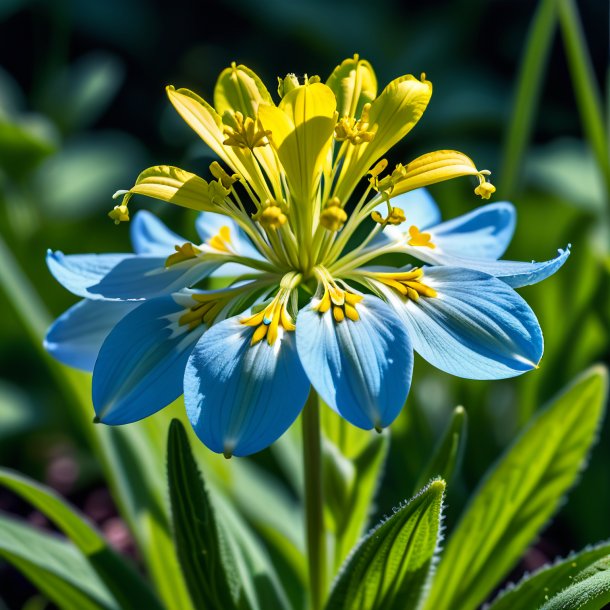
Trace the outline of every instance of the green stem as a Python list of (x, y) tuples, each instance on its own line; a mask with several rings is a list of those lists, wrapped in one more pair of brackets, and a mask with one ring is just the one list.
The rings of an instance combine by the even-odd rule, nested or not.
[(525, 52), (521, 63), (511, 118), (509, 124), (503, 149), (500, 181), (498, 192), (503, 197), (509, 198), (513, 196), (519, 176), (523, 159), (531, 134), (533, 119), (539, 98), (543, 74), (548, 58), (557, 18), (556, 4), (558, 0), (540, 0), (528, 36)]
[(607, 196), (610, 195), (610, 157), (605, 129), (603, 105), (599, 88), (589, 56), (586, 42), (577, 8), (573, 0), (558, 0), (559, 21), (563, 37), (566, 54), (572, 79), (574, 92), (579, 109), (585, 135), (591, 147), (603, 178)]
[(325, 601), (327, 568), (326, 563), (326, 539), (324, 525), (324, 514), (322, 472), (322, 462), (319, 405), (318, 395), (312, 387), (302, 415), (303, 450), (305, 497), (306, 542), (308, 559), (309, 575), (310, 605), (311, 610), (321, 610)]

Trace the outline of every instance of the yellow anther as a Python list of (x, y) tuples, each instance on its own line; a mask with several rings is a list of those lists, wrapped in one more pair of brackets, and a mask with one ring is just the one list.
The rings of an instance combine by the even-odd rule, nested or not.
[(264, 208), (257, 217), (262, 226), (266, 228), (277, 229), (287, 222), (287, 217), (282, 210), (282, 208), (277, 205), (271, 204)]
[(369, 130), (369, 111), (371, 106), (368, 102), (363, 108), (361, 118), (357, 121), (355, 117), (345, 116), (340, 119), (335, 127), (335, 140), (340, 141), (349, 140), (352, 144), (357, 145), (363, 142), (369, 142), (375, 137), (375, 132)]
[(404, 212), (401, 208), (397, 207), (392, 207), (386, 219), (378, 211), (374, 211), (370, 214), (373, 221), (383, 225), (391, 224), (392, 225), (398, 225), (406, 220)]
[(272, 133), (268, 130), (260, 129), (255, 121), (250, 117), (245, 118), (241, 112), (237, 111), (233, 115), (233, 125), (224, 127), (223, 133), (228, 137), (223, 142), (224, 145), (251, 150), (259, 146), (264, 146), (269, 143), (268, 137)]
[(122, 222), (126, 222), (130, 220), (128, 207), (125, 204), (121, 204), (114, 207), (107, 215), (113, 220), (116, 225), (120, 224)]
[(339, 287), (327, 271), (319, 268), (317, 275), (320, 280), (324, 291), (321, 297), (316, 304), (312, 305), (312, 309), (324, 314), (332, 309), (333, 320), (338, 323), (342, 322), (347, 318), (352, 321), (356, 321), (360, 319), (356, 306), (364, 297)]
[(371, 178), (376, 178), (387, 168), (388, 164), (388, 163), (387, 159), (382, 159), (367, 173), (373, 177)]
[(217, 234), (208, 240), (207, 244), (213, 248), (220, 251), (227, 253), (231, 253), (231, 237), (230, 228), (227, 226), (222, 226)]
[(489, 182), (484, 180), (474, 189), (475, 194), (479, 196), (483, 199), (490, 199), (491, 196), (496, 190), (495, 186)]
[(428, 297), (436, 297), (438, 292), (421, 281), (424, 275), (423, 269), (417, 268), (404, 272), (373, 272), (366, 274), (369, 276), (391, 288), (403, 296), (413, 301), (417, 301), (421, 296)]
[(343, 308), (334, 305), (333, 310), (333, 316), (336, 322), (338, 323), (342, 322), (345, 318), (345, 314)]
[(202, 324), (210, 326), (231, 298), (231, 294), (227, 294), (220, 296), (217, 294), (192, 294), (191, 296), (196, 303), (181, 316), (178, 321), (180, 326), (188, 325), (190, 331)]
[(409, 229), (410, 238), (407, 243), (412, 246), (428, 247), (432, 249), (436, 247), (434, 243), (431, 242), (431, 233), (420, 232), (416, 226), (412, 225)]
[(203, 251), (189, 242), (182, 245), (176, 245), (175, 248), (176, 252), (167, 258), (165, 264), (166, 267), (188, 260), (195, 258)]
[(330, 231), (337, 231), (342, 228), (347, 219), (347, 213), (342, 209), (340, 200), (336, 197), (332, 197), (326, 204), (325, 207), (320, 216), (320, 224)]
[(250, 345), (252, 346), (258, 343), (265, 337), (269, 345), (273, 345), (280, 336), (280, 327), (283, 331), (294, 331), (296, 327), (291, 316), (287, 310), (287, 304), (291, 292), (291, 288), (285, 289), (281, 287), (279, 291), (272, 301), (261, 310), (254, 314), (241, 320), (242, 324), (256, 328), (251, 338)]
[(214, 177), (218, 180), (225, 189), (230, 190), (233, 184), (234, 183), (239, 180), (239, 175), (235, 174), (229, 175), (216, 160), (209, 167), (210, 171)]

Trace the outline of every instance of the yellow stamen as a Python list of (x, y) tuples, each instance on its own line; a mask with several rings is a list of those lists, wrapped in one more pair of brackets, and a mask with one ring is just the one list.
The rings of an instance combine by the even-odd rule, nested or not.
[(268, 344), (273, 346), (278, 338), (280, 338), (284, 331), (294, 331), (296, 328), (293, 319), (287, 311), (287, 306), (292, 290), (300, 281), (301, 277), (297, 274), (287, 274), (283, 279), (278, 292), (271, 302), (266, 305), (263, 309), (246, 318), (240, 320), (242, 324), (256, 328), (251, 338), (250, 345), (252, 346), (266, 338)]
[(233, 125), (224, 127), (223, 133), (228, 137), (223, 141), (223, 145), (252, 150), (256, 147), (269, 145), (268, 137), (272, 133), (268, 130), (260, 129), (255, 121), (250, 117), (245, 118), (241, 112), (237, 111), (233, 113)]
[(334, 232), (339, 231), (345, 223), (347, 219), (347, 213), (342, 209), (340, 200), (336, 197), (332, 197), (326, 204), (325, 207), (320, 216), (320, 223), (327, 229)]
[(229, 175), (216, 160), (209, 166), (210, 171), (214, 177), (221, 183), (224, 188), (230, 190), (232, 186), (235, 182), (239, 180), (239, 175), (235, 174)]
[(231, 239), (230, 228), (227, 226), (222, 226), (217, 234), (207, 241), (208, 245), (217, 250), (227, 253), (231, 253)]
[(371, 142), (375, 135), (375, 131), (369, 130), (369, 111), (372, 104), (368, 103), (363, 106), (361, 118), (357, 120), (353, 117), (349, 116), (345, 116), (340, 119), (335, 127), (335, 140), (340, 141), (349, 140), (352, 144), (357, 145), (363, 142)]
[(491, 195), (497, 190), (494, 185), (487, 181), (486, 176), (491, 173), (487, 170), (482, 170), (478, 175), (479, 180), (479, 184), (474, 190), (475, 194), (486, 200), (490, 199)]
[(397, 207), (392, 207), (386, 219), (378, 211), (374, 211), (370, 214), (373, 221), (383, 225), (398, 225), (405, 221), (406, 219), (404, 212), (401, 208)]
[(202, 251), (191, 243), (188, 242), (182, 245), (176, 245), (175, 248), (176, 252), (167, 258), (165, 264), (166, 267), (191, 259), (196, 258)]
[(421, 281), (424, 275), (423, 269), (416, 268), (406, 272), (387, 273), (383, 272), (375, 272), (367, 273), (369, 276), (395, 290), (395, 291), (411, 300), (416, 301), (421, 297), (436, 297), (438, 292)]
[(416, 226), (412, 225), (409, 229), (410, 238), (407, 243), (412, 246), (428, 247), (432, 249), (436, 248), (435, 244), (431, 242), (431, 233), (420, 232)]
[(129, 213), (127, 205), (123, 204), (114, 207), (107, 215), (113, 220), (116, 225), (120, 224), (122, 222), (126, 222), (130, 220)]
[(278, 229), (287, 222), (287, 216), (283, 212), (281, 207), (275, 204), (277, 202), (267, 202), (267, 207), (265, 207), (255, 219), (258, 219), (261, 224), (264, 228)]
[(327, 313), (332, 307), (332, 315), (336, 323), (340, 323), (344, 321), (346, 317), (352, 321), (356, 321), (360, 319), (356, 306), (364, 297), (339, 287), (327, 271), (317, 267), (317, 275), (323, 287), (324, 291), (322, 296), (316, 304), (312, 305), (312, 308), (322, 314)]

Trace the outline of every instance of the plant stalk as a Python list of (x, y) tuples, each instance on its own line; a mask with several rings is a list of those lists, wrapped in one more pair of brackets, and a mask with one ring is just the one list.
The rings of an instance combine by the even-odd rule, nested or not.
[(311, 610), (321, 610), (325, 600), (327, 583), (326, 579), (327, 575), (326, 538), (324, 524), (324, 507), (322, 473), (322, 461), (319, 404), (319, 400), (316, 392), (312, 387), (302, 415), (305, 510), (306, 542), (309, 576), (310, 606)]

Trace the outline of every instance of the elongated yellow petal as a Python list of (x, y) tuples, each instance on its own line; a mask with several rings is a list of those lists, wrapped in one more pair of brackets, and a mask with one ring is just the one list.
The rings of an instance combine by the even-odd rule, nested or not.
[(141, 194), (195, 210), (210, 211), (214, 208), (210, 186), (206, 181), (196, 175), (176, 167), (168, 166), (154, 166), (143, 171), (138, 177), (136, 183), (129, 192), (135, 194)]
[(239, 111), (246, 117), (256, 118), (258, 107), (261, 102), (273, 105), (273, 99), (259, 77), (251, 70), (245, 66), (233, 63), (230, 67), (225, 69), (218, 78), (214, 92), (214, 105), (217, 112), (221, 117), (226, 112), (232, 112)]
[(223, 144), (226, 138), (223, 121), (214, 108), (196, 94), (187, 89), (176, 90), (171, 86), (167, 86), (167, 93), (170, 100), (178, 112), (187, 123), (204, 141), (233, 171), (242, 176), (248, 181), (262, 200), (272, 196), (263, 180), (257, 173), (252, 157), (251, 151), (238, 149)]
[(420, 81), (412, 75), (406, 75), (392, 81), (371, 104), (368, 119), (368, 130), (374, 132), (373, 140), (349, 148), (335, 193), (342, 201), (347, 199), (360, 179), (364, 176), (374, 163), (407, 134), (416, 124), (425, 110), (432, 94), (432, 84), (424, 78)]
[(359, 118), (364, 104), (372, 102), (377, 94), (377, 80), (372, 67), (368, 61), (360, 60), (358, 54), (352, 58), (346, 59), (338, 66), (334, 70), (326, 82), (336, 96), (339, 117), (349, 116)]
[(471, 159), (467, 156), (457, 151), (447, 150), (441, 150), (422, 155), (404, 167), (401, 178), (396, 181), (391, 192), (391, 197), (422, 187), (450, 179), (468, 175), (477, 176), (479, 172)]
[(322, 174), (328, 150), (330, 146), (336, 120), (336, 102), (334, 94), (326, 85), (316, 83), (299, 87), (286, 94), (277, 108), (262, 104), (259, 108), (259, 119), (264, 129), (272, 131), (270, 138), (286, 174), (296, 200), (305, 204), (310, 202)]

